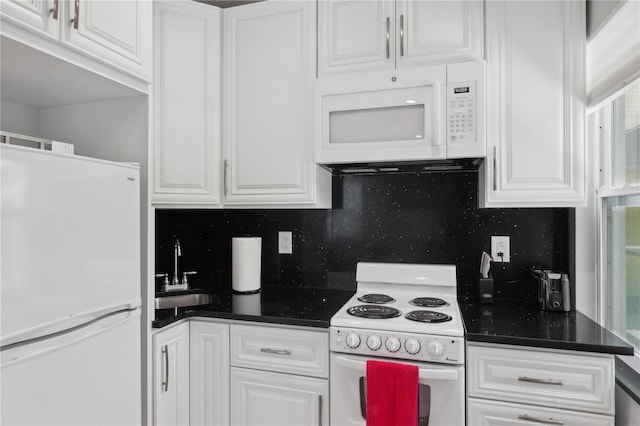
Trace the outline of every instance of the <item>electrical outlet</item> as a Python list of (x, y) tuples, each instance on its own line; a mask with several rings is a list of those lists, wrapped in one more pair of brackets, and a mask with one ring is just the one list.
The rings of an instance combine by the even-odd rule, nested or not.
[[(493, 262), (501, 262), (510, 263), (510, 236), (491, 236), (491, 254)], [(502, 255), (501, 257), (500, 252)]]
[(292, 242), (292, 231), (278, 231), (278, 254), (292, 254), (293, 245)]

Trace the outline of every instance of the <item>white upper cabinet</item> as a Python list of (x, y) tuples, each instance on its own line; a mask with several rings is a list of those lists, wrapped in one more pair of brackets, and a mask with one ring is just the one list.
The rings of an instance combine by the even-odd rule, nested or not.
[(148, 79), (149, 74), (151, 43), (147, 32), (151, 27), (151, 2), (143, 0), (118, 0), (114, 1), (94, 0), (76, 0), (68, 3), (63, 28), (63, 42), (68, 45), (101, 61), (141, 78)]
[(351, 0), (318, 0), (318, 75), (322, 76), (349, 72), (390, 69), (479, 60), (483, 55), (483, 1), (422, 1), (400, 0), (395, 1)]
[[(139, 81), (148, 82), (151, 56), (151, 2), (143, 0), (118, 0), (114, 1), (96, 0), (40, 0), (22, 1), (9, 0), (1, 2), (2, 22), (10, 25), (2, 30), (2, 34), (32, 47), (42, 50), (89, 69), (93, 69), (100, 74), (105, 74), (104, 67), (116, 70)], [(99, 62), (102, 66), (94, 67), (87, 59)]]
[(156, 204), (207, 205), (220, 205), (220, 104), (221, 100), (220, 89), (221, 72), (220, 67), (220, 9), (190, 1), (154, 2), (154, 64), (153, 81), (154, 91), (153, 114), (154, 118), (153, 147), (153, 172), (154, 180), (152, 202)]
[(569, 207), (582, 205), (585, 198), (584, 136), (585, 60), (585, 2), (561, 1), (492, 1), (486, 3), (487, 147), (487, 159), (480, 171), (480, 205), (484, 207)]
[(313, 91), (315, 76), (315, 2), (268, 1), (224, 10), (223, 96), (224, 102), (224, 204), (232, 206), (327, 207), (330, 190), (330, 177), (315, 164), (313, 140)]
[(2, 20), (24, 28), (41, 36), (55, 40), (59, 40), (60, 24), (60, 0), (32, 0), (28, 1), (22, 0), (3, 0), (0, 4), (0, 9), (2, 13)]
[(395, 25), (395, 1), (364, 1), (342, 0), (323, 1), (318, 0), (318, 72), (319, 76), (354, 71), (363, 71), (375, 69), (395, 69), (395, 43), (393, 37)]

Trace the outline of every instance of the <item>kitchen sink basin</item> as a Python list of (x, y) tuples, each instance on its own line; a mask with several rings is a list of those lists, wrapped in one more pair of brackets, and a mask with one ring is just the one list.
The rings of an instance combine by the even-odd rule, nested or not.
[(213, 299), (213, 295), (202, 293), (194, 293), (190, 294), (184, 294), (159, 297), (155, 297), (155, 309), (165, 309), (179, 307), (202, 305), (212, 303)]

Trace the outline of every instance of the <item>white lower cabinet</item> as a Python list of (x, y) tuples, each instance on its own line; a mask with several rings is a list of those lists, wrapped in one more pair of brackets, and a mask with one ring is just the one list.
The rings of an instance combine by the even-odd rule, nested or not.
[(328, 425), (329, 413), (329, 383), (328, 378), (329, 364), (328, 355), (329, 351), (327, 330), (315, 331), (282, 327), (256, 326), (233, 324), (231, 328), (231, 425), (270, 425), (279, 426), (288, 425), (303, 426)]
[(468, 398), (467, 421), (468, 426), (482, 425), (486, 426), (521, 425), (529, 425), (540, 424), (570, 426), (614, 426), (614, 417), (588, 413), (583, 413), (569, 410), (553, 409), (522, 404), (518, 404)]
[(497, 345), (469, 343), (467, 347), (467, 361), (468, 425), (532, 424), (537, 423), (560, 425), (613, 425), (615, 412), (614, 401), (615, 372), (613, 355), (605, 354)]
[(189, 425), (190, 420), (189, 415), (189, 323), (182, 323), (172, 327), (156, 332), (153, 336), (153, 369), (154, 373), (153, 386), (153, 425)]
[(190, 328), (190, 424), (212, 426), (229, 424), (229, 324), (203, 321), (191, 321)]
[(329, 385), (328, 380), (301, 376), (232, 367), (231, 372), (231, 425), (245, 425), (264, 426), (268, 425), (281, 426), (324, 425), (328, 424), (328, 399)]

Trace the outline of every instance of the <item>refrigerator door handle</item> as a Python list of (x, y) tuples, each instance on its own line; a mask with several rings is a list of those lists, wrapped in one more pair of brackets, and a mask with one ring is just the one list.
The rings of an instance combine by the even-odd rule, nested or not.
[(37, 356), (58, 348), (63, 347), (90, 337), (115, 327), (131, 319), (140, 317), (140, 307), (127, 307), (100, 315), (80, 324), (75, 325), (65, 329), (41, 336), (31, 338), (9, 344), (3, 345), (0, 349), (1, 360), (0, 365), (3, 367), (32, 357)]

